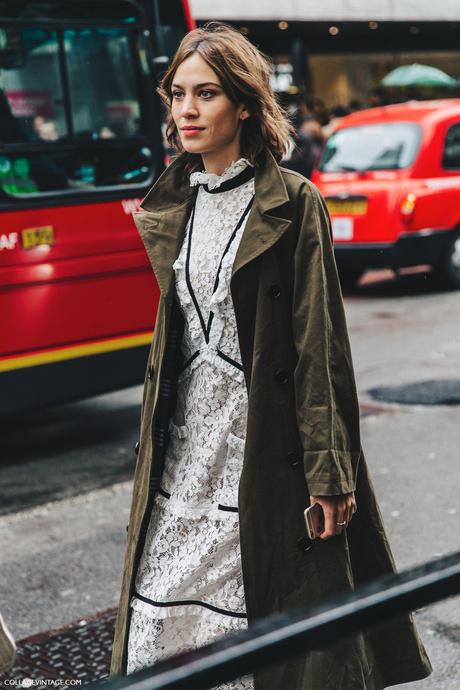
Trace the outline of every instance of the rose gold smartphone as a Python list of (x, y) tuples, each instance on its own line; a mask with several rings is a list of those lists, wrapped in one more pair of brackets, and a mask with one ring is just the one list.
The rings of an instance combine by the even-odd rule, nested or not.
[(308, 535), (311, 540), (316, 539), (324, 530), (324, 515), (322, 507), (319, 503), (315, 503), (308, 507), (304, 512), (305, 521)]

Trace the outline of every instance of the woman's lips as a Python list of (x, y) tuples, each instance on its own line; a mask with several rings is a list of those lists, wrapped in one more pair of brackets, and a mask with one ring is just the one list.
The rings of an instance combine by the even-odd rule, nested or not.
[(184, 136), (193, 136), (197, 135), (202, 132), (204, 128), (192, 128), (190, 129), (182, 129)]

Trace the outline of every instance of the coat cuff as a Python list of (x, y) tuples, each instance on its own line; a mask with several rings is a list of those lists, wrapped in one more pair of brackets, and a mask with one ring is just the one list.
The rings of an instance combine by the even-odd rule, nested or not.
[(356, 488), (357, 467), (361, 456), (361, 451), (342, 451), (334, 449), (317, 451), (304, 451), (304, 468), (309, 494), (317, 496), (328, 495), (341, 495), (354, 492)]

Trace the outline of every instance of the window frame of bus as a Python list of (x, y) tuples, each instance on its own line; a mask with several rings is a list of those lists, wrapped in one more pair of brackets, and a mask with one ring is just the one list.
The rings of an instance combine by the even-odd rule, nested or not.
[[(91, 141), (91, 150), (109, 149), (138, 142), (141, 149), (142, 144), (150, 148), (152, 155), (150, 174), (147, 179), (137, 184), (122, 184), (84, 188), (43, 191), (22, 196), (14, 196), (0, 195), (0, 209), (16, 209), (48, 206), (54, 203), (59, 204), (65, 203), (80, 204), (97, 201), (113, 200), (144, 195), (160, 172), (164, 169), (164, 155), (161, 128), (162, 113), (160, 100), (155, 92), (154, 85), (153, 52), (151, 42), (151, 32), (144, 8), (134, 0), (122, 0), (123, 4), (132, 6), (136, 14), (135, 22), (128, 24), (121, 21), (92, 18), (90, 20), (65, 17), (61, 18), (10, 18), (0, 14), (0, 24), (22, 28), (40, 27), (63, 34), (65, 30), (85, 28), (97, 29), (121, 28), (134, 34), (146, 52), (147, 69), (143, 68), (138, 53), (133, 61), (139, 96), (141, 135), (135, 136)], [(49, 153), (72, 151), (81, 148), (82, 142), (77, 140), (70, 142), (31, 142), (7, 144), (0, 144), (0, 155), (42, 152)], [(70, 113), (69, 86), (64, 83), (66, 79), (61, 56), (60, 61), (60, 73), (62, 82), (63, 98), (67, 121)], [(89, 4), (87, 0), (76, 0), (77, 5)]]

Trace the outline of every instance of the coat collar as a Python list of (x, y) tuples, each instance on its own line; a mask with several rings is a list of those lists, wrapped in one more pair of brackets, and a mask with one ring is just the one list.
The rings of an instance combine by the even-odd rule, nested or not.
[[(161, 293), (165, 296), (171, 292), (173, 272), (172, 266), (179, 253), (184, 237), (186, 224), (198, 189), (190, 186), (188, 177), (183, 173), (184, 154), (180, 154), (161, 175), (148, 193), (141, 205), (142, 210), (134, 214), (134, 220), (143, 241), (152, 265)], [(249, 215), (233, 265), (232, 276), (241, 268), (275, 243), (290, 225), (291, 221), (268, 213), (288, 202), (289, 196), (279, 167), (270, 149), (265, 149), (255, 163), (255, 201)]]
[[(188, 176), (184, 175), (183, 168), (186, 154), (180, 154), (159, 177), (142, 202), (141, 207), (147, 211), (159, 213), (168, 213), (175, 210), (177, 206), (194, 198), (197, 190), (190, 186)], [(275, 159), (269, 149), (265, 149), (255, 163), (255, 189), (258, 205), (262, 213), (282, 205), (289, 199), (285, 184)]]

